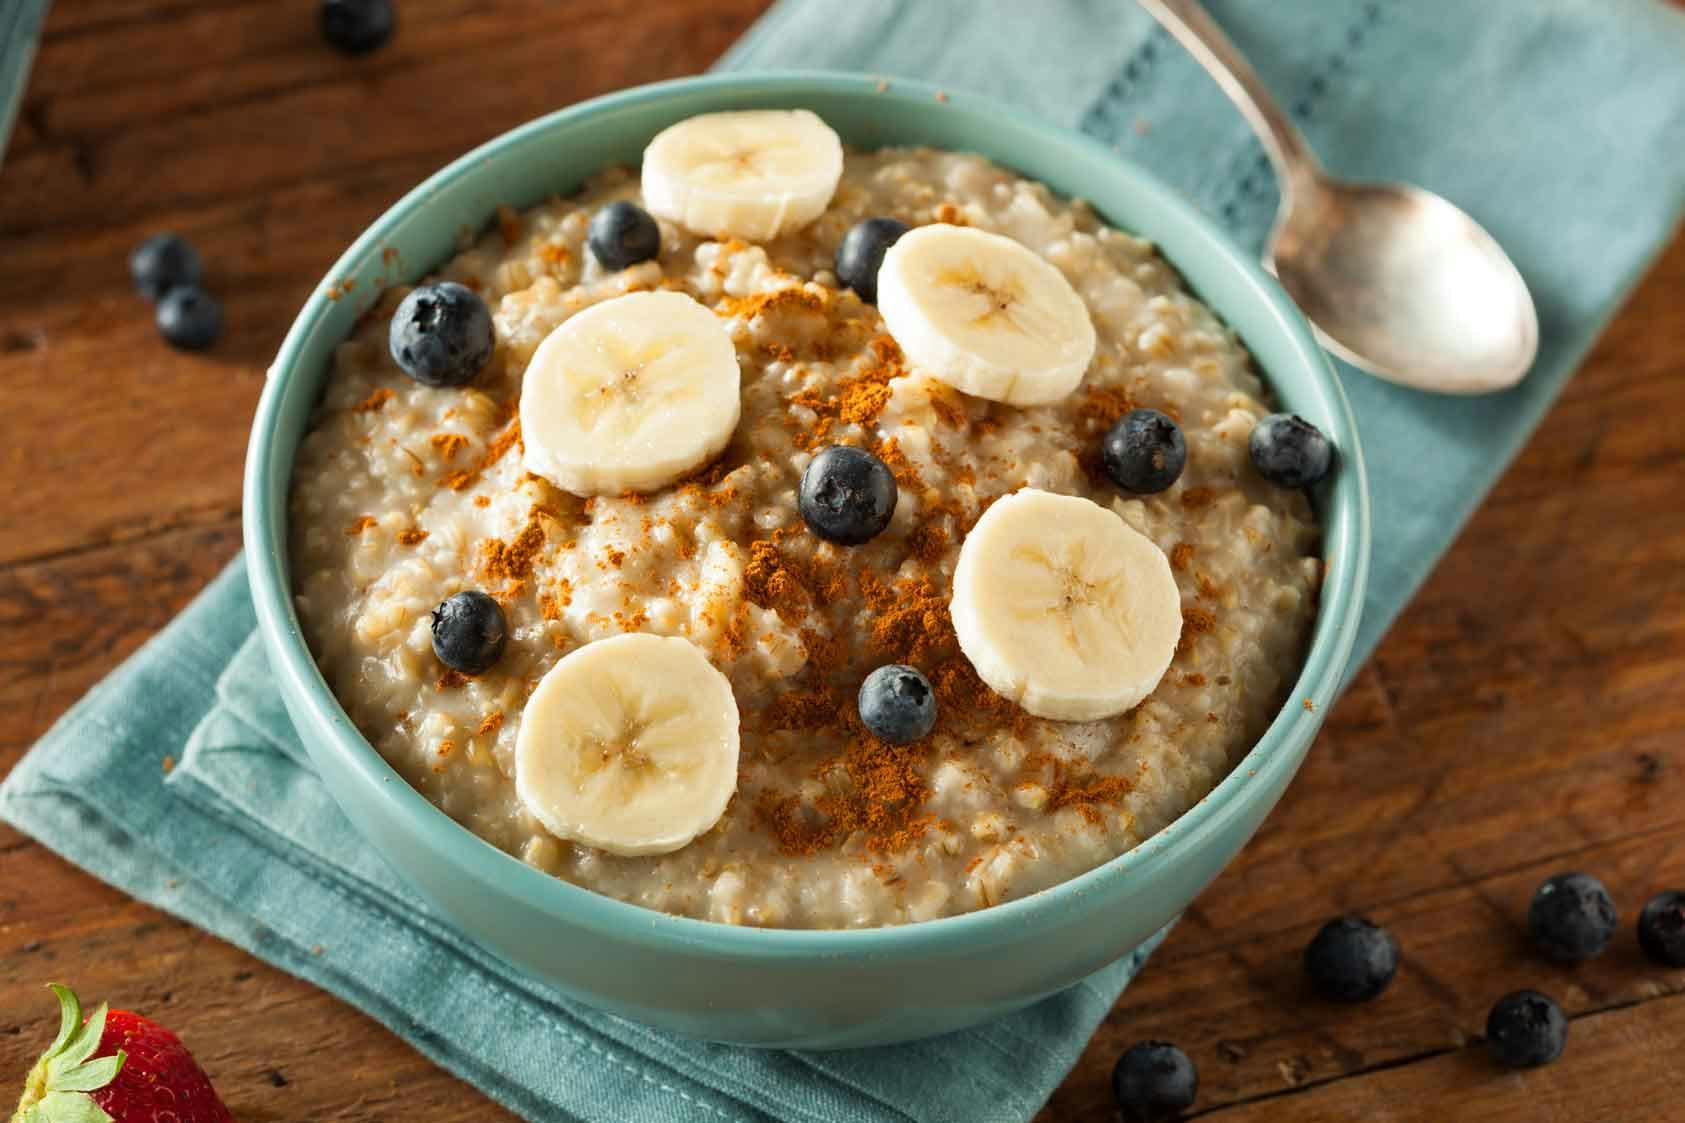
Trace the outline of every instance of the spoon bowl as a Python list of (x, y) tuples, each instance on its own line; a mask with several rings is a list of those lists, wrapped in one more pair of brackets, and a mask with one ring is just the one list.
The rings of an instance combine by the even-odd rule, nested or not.
[(1538, 343), (1538, 316), (1522, 276), (1495, 240), (1471, 218), (1443, 197), (1409, 184), (1344, 182), (1327, 174), (1300, 133), (1198, 0), (1139, 0), (1217, 82), (1253, 127), (1276, 172), (1282, 199), (1263, 261), (1313, 324), (1324, 347), (1350, 363), (1381, 378), (1432, 392), (1467, 395), (1494, 392), (1516, 385), (1533, 365)]
[(1350, 183), (1319, 177), (1303, 185), (1271, 236), (1263, 262), (1313, 323), (1324, 346), (1347, 361), (1378, 376), (1454, 394), (1480, 394), (1509, 388), (1523, 378), (1536, 356), (1539, 321), (1521, 275), (1494, 239), (1470, 217), (1439, 195), (1402, 183)]

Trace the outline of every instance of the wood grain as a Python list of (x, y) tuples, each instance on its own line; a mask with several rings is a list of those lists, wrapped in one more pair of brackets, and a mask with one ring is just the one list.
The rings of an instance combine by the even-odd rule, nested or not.
[[(1656, 970), (1635, 953), (1628, 922), (1650, 891), (1685, 882), (1685, 425), (1685, 237), (1664, 254), (1542, 427), (1343, 700), (1279, 811), (1192, 911), (1103, 1026), (1040, 1123), (1109, 1122), (1108, 1070), (1120, 1049), (1145, 1036), (1179, 1041), (1202, 1070), (1201, 1111), (1226, 1119), (1663, 1119), (1685, 1024), (1685, 972)], [(52, 720), (177, 611), (238, 548), (238, 472), (262, 369), (303, 297), (360, 228), (427, 171), (521, 119), (610, 88), (702, 69), (755, 17), (764, 0), (577, 0), (571, 3), (405, 0), (399, 39), (369, 59), (345, 60), (318, 44), (307, 3), (63, 0), (54, 5), (0, 189), (0, 464), (14, 485), (0, 499), (0, 770), (7, 769)], [(483, 1120), (510, 1118), (351, 1007), (113, 891), (0, 826), (0, 1087), (52, 1036), (46, 978), (72, 978), (84, 992), (157, 1013), (187, 1037), (242, 1120)], [(230, 327), (213, 353), (187, 358), (160, 345), (125, 276), (124, 255), (143, 236), (165, 226), (188, 232), (203, 249)], [(1304, 991), (1297, 956), (1320, 920), (1343, 910), (1365, 911), (1395, 928), (1406, 952), (1399, 981), (1365, 1008), (1329, 1007)], [(1527, 898), (1542, 876), (1572, 866), (1604, 877), (1623, 907), (1623, 934), (1608, 956), (1574, 970), (1539, 963), (1521, 936)], [(1521, 1077), (1497, 1073), (1477, 1042), (1491, 1000), (1522, 984), (1549, 990), (1575, 1015), (1569, 1051), (1557, 1066)]]

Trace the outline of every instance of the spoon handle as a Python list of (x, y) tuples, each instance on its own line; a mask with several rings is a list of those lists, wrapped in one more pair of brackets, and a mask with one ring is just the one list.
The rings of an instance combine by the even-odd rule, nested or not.
[(1261, 82), (1255, 72), (1198, 0), (1140, 0), (1141, 5), (1176, 39), (1214, 79), (1247, 120), (1258, 137), (1277, 172), (1285, 206), (1290, 190), (1320, 175), (1320, 164), (1301, 134)]

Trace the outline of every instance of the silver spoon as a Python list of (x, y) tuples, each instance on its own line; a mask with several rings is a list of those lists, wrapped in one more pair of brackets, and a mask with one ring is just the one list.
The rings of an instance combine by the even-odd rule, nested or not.
[(1263, 261), (1314, 325), (1326, 348), (1365, 371), (1404, 385), (1442, 393), (1477, 394), (1505, 389), (1519, 382), (1532, 365), (1538, 346), (1538, 315), (1521, 275), (1494, 239), (1467, 215), (1439, 195), (1407, 184), (1347, 182), (1328, 176), (1300, 133), (1261, 84), (1256, 74), (1197, 0), (1139, 0), (1146, 9), (1191, 53), (1247, 118), (1273, 165), (1280, 185), (1280, 203)]

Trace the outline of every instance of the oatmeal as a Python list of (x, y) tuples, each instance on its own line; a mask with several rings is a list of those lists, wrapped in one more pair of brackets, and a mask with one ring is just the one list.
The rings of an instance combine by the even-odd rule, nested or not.
[[(1203, 797), (1265, 730), (1299, 668), (1317, 602), (1316, 523), (1303, 493), (1266, 484), (1248, 463), (1248, 434), (1271, 409), (1243, 348), (1144, 241), (1106, 226), (1092, 211), (973, 155), (903, 148), (846, 153), (831, 203), (810, 223), (759, 242), (708, 238), (662, 220), (658, 257), (612, 272), (586, 246), (590, 218), (616, 199), (645, 203), (635, 172), (608, 170), (577, 195), (500, 219), (437, 274), (478, 294), (491, 311), (494, 350), (467, 386), (427, 386), (402, 373), (388, 351), (388, 323), (406, 290), (388, 291), (339, 350), (314, 422), (298, 453), (290, 505), (295, 600), (315, 657), (355, 724), (409, 782), (468, 829), (535, 867), (589, 889), (655, 910), (730, 923), (821, 929), (895, 924), (960, 913), (1023, 897), (1088, 870), (1140, 843)], [(1180, 603), (1180, 632), (1168, 632), (1168, 667), (1137, 705), (1094, 721), (1042, 718), (987, 686), (960, 646), (950, 605), (962, 546), (993, 503), (1023, 489), (1091, 499), (1162, 551)], [(688, 639), (729, 684), (739, 720), (734, 792), (713, 826), (668, 853), (619, 853), (550, 832), (516, 792), (516, 751), (529, 696), (564, 656), (626, 632)], [(681, 480), (647, 490), (579, 497), (528, 471), (520, 415), (523, 377), (552, 330), (582, 311), (637, 291), (682, 293), (710, 310), (736, 350), (741, 410), (724, 448)], [(1062, 273), (1093, 325), (1093, 351), (1074, 388), (1047, 402), (1013, 405), (963, 393), (915, 368), (876, 308), (839, 283), (832, 260), (848, 230), (879, 215), (919, 228), (939, 223), (1005, 235)], [(870, 452), (894, 475), (894, 510), (868, 540), (852, 546), (820, 536), (804, 521), (797, 489), (816, 452), (838, 444)], [(1186, 437), (1186, 467), (1167, 489), (1143, 496), (1119, 489), (1101, 466), (1100, 440), (1113, 423), (1140, 406), (1163, 411)], [(462, 591), (484, 591), (500, 606), (507, 633), (487, 670), (467, 674), (440, 663), (430, 633), (433, 609)], [(863, 724), (855, 699), (864, 678), (887, 663), (915, 668), (934, 695), (934, 728), (904, 744), (881, 739)]]

